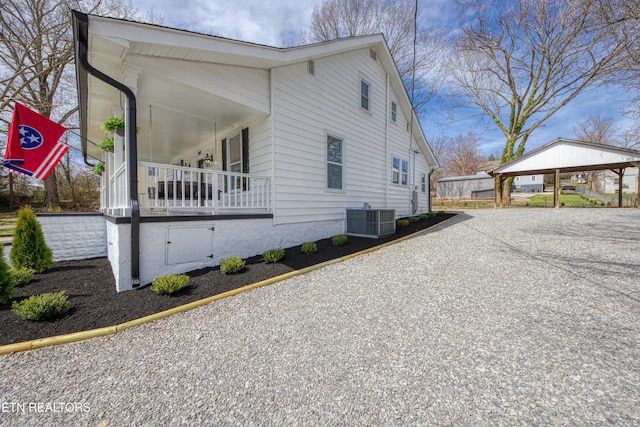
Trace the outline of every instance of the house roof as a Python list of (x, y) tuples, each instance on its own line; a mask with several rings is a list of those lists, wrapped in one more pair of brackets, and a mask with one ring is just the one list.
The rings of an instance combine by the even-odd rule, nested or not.
[(491, 179), (492, 181), (493, 177), (492, 176), (486, 173), (479, 173), (474, 175), (460, 176), (455, 176), (442, 178), (437, 181), (437, 183), (445, 182), (466, 181), (472, 180)]
[[(89, 47), (89, 64), (107, 75), (126, 84), (127, 79), (136, 77), (141, 73), (146, 80), (138, 89), (138, 95), (146, 99), (139, 103), (151, 105), (154, 101), (166, 105), (176, 99), (178, 91), (192, 91), (187, 102), (181, 105), (172, 105), (175, 113), (188, 111), (192, 122), (211, 123), (213, 117), (202, 117), (201, 111), (208, 111), (215, 115), (219, 130), (243, 117), (253, 113), (269, 114), (270, 103), (254, 101), (243, 104), (225, 104), (224, 110), (215, 111), (216, 94), (200, 94), (191, 87), (181, 87), (174, 79), (170, 82), (151, 78), (154, 70), (143, 69), (138, 65), (147, 58), (179, 61), (179, 71), (184, 73), (196, 70), (204, 64), (213, 64), (223, 66), (237, 66), (258, 73), (291, 64), (364, 48), (374, 48), (380, 62), (390, 77), (389, 81), (395, 93), (399, 95), (398, 104), (409, 118), (413, 114), (413, 132), (420, 148), (432, 168), (436, 169), (439, 165), (428, 143), (413, 109), (384, 37), (380, 34), (345, 38), (309, 45), (285, 48), (279, 48), (155, 25), (93, 15), (87, 15), (76, 12), (74, 16), (74, 34), (76, 41), (85, 40)], [(118, 99), (119, 95), (115, 89), (88, 74), (77, 66), (81, 116), (81, 131), (84, 136), (94, 140), (105, 136), (99, 134), (99, 122), (112, 114), (112, 99)], [(182, 127), (183, 132), (192, 132), (194, 127), (188, 120), (158, 111), (153, 111), (154, 123), (165, 123), (175, 120), (171, 125), (174, 130)], [(212, 129), (208, 126), (209, 135), (193, 135), (192, 138), (211, 138)], [(151, 108), (147, 106), (149, 121), (152, 115)], [(90, 93), (92, 97), (91, 106), (87, 101)], [(83, 149), (86, 153), (88, 148), (84, 141)], [(125, 56), (129, 62), (123, 67)], [(146, 136), (142, 135), (137, 139), (144, 140)]]
[(561, 138), (556, 139), (524, 155), (489, 172), (493, 176), (500, 175), (508, 177), (512, 176), (538, 174), (553, 173), (558, 169), (562, 173), (580, 171), (614, 169), (638, 166), (640, 162), (640, 151), (584, 141)]

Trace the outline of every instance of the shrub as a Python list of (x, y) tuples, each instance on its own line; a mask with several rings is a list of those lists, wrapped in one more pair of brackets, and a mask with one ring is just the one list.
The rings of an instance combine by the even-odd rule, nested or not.
[(12, 266), (9, 270), (9, 274), (11, 278), (12, 282), (15, 287), (23, 286), (29, 283), (33, 279), (34, 270), (29, 268), (24, 267), (20, 267), (16, 268)]
[(434, 218), (436, 217), (436, 213), (432, 212), (430, 212), (427, 214), (429, 218)]
[(419, 217), (420, 220), (425, 220), (427, 219), (431, 217), (427, 214), (421, 214)]
[(224, 274), (232, 274), (239, 273), (245, 267), (246, 261), (238, 257), (228, 257), (220, 261), (220, 271)]
[(4, 246), (0, 244), (0, 304), (4, 304), (8, 302), (11, 298), (13, 290), (14, 285), (9, 270), (9, 268), (4, 260)]
[(10, 259), (13, 267), (18, 268), (23, 267), (32, 269), (37, 273), (41, 273), (49, 269), (53, 266), (53, 258), (51, 249), (46, 245), (43, 233), (34, 213), (28, 205), (19, 210), (13, 241), (10, 252)]
[(409, 220), (407, 219), (401, 219), (397, 220), (397, 226), (400, 227), (405, 227), (409, 225)]
[(348, 238), (346, 235), (342, 234), (338, 235), (334, 235), (331, 239), (334, 246), (341, 246), (348, 242)]
[(166, 274), (155, 278), (152, 282), (151, 289), (158, 294), (170, 294), (178, 291), (183, 288), (187, 285), (190, 278), (187, 274)]
[(312, 254), (318, 251), (317, 244), (314, 242), (306, 242), (302, 244), (301, 248), (301, 252), (307, 254)]
[(268, 250), (263, 253), (263, 258), (266, 263), (276, 263), (280, 261), (284, 256), (285, 254), (285, 250), (283, 249), (275, 248), (277, 249), (272, 249)]
[(441, 210), (436, 213), (439, 215), (444, 215), (445, 213), (445, 211)]
[(25, 320), (41, 320), (50, 318), (64, 313), (68, 311), (70, 307), (67, 296), (64, 291), (53, 293), (47, 293), (30, 297), (20, 302), (14, 301), (12, 305), (12, 311)]
[(409, 222), (412, 223), (417, 222), (419, 221), (419, 217), (413, 216), (409, 218)]

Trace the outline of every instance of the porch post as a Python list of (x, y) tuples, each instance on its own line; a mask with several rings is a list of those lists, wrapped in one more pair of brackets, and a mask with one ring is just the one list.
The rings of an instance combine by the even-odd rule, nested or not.
[(560, 205), (559, 199), (560, 179), (560, 170), (556, 168), (555, 172), (554, 193), (554, 207), (559, 209)]

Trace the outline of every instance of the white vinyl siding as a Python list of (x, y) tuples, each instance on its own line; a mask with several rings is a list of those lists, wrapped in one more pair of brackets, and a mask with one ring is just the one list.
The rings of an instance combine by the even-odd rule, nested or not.
[[(346, 208), (359, 207), (368, 202), (372, 207), (395, 209), (398, 216), (404, 215), (410, 211), (411, 196), (408, 185), (391, 185), (388, 174), (392, 155), (399, 155), (409, 161), (409, 135), (404, 126), (390, 126), (388, 142), (384, 142), (390, 105), (386, 97), (370, 96), (370, 114), (360, 114), (361, 110), (354, 107), (354, 92), (359, 95), (358, 86), (362, 70), (367, 69), (366, 77), (372, 88), (386, 88), (386, 75), (379, 62), (371, 62), (368, 48), (332, 56), (315, 59), (315, 77), (307, 73), (307, 61), (272, 70), (274, 166), (273, 174), (274, 196), (274, 224), (320, 221), (344, 221)], [(342, 191), (328, 190), (327, 185), (327, 134), (342, 139), (344, 160)], [(398, 107), (398, 123), (404, 123), (406, 119)]]

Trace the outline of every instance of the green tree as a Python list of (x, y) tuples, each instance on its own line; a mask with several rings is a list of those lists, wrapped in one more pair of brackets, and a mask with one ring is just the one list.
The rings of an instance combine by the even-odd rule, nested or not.
[(29, 268), (38, 273), (44, 272), (53, 266), (53, 258), (51, 249), (47, 246), (44, 237), (41, 227), (35, 215), (29, 206), (25, 206), (19, 210), (14, 237), (10, 252), (10, 259), (14, 268), (18, 268), (22, 267)]
[(9, 269), (4, 259), (4, 249), (3, 245), (0, 245), (0, 304), (4, 304), (8, 302), (11, 298), (12, 293), (13, 289), (13, 281), (10, 276)]

